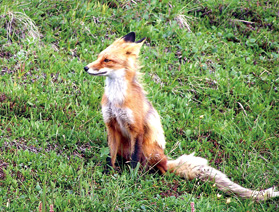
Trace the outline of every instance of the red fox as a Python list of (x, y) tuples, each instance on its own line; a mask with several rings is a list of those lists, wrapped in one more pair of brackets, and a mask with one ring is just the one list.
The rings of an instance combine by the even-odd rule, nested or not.
[(130, 33), (116, 40), (108, 47), (99, 54), (97, 60), (84, 67), (84, 70), (89, 74), (96, 76), (105, 76), (105, 90), (101, 101), (103, 118), (106, 126), (108, 137), (108, 145), (110, 149), (110, 164), (114, 169), (117, 155), (118, 155), (129, 161), (132, 168), (136, 166), (138, 162), (145, 166), (155, 167), (163, 174), (168, 171), (173, 172), (178, 175), (189, 180), (196, 178), (206, 181), (209, 180), (214, 182), (220, 190), (229, 193), (234, 193), (244, 198), (251, 198), (257, 200), (264, 200), (273, 197), (279, 196), (279, 192), (274, 192), (275, 188), (271, 188), (263, 191), (256, 191), (244, 188), (228, 179), (226, 175), (215, 169), (209, 166), (206, 159), (194, 156), (194, 154), (184, 155), (175, 160), (169, 160), (164, 153), (165, 145), (165, 138), (159, 115), (152, 105), (147, 99), (143, 88), (139, 82), (138, 77), (138, 73), (139, 65), (137, 60), (141, 47), (146, 39), (144, 38), (135, 42), (135, 32)]

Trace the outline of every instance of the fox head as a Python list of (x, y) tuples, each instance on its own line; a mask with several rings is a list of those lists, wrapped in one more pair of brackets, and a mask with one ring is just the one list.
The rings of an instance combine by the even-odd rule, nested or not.
[(95, 76), (106, 76), (110, 78), (115, 78), (121, 73), (128, 72), (124, 74), (134, 75), (136, 70), (136, 63), (138, 55), (139, 55), (140, 49), (144, 42), (145, 38), (135, 42), (135, 32), (131, 32), (121, 38), (120, 38), (115, 41), (108, 47), (99, 54), (97, 60), (91, 63), (84, 67), (84, 70), (88, 73)]

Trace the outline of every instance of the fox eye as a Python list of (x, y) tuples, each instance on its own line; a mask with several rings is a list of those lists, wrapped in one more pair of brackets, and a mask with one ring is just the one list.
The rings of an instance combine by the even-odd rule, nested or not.
[(110, 62), (110, 60), (106, 58), (105, 60), (104, 58), (104, 62)]

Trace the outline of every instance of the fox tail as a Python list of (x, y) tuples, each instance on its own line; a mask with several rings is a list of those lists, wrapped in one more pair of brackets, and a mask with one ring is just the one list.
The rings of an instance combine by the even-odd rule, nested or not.
[(177, 175), (186, 179), (191, 180), (197, 178), (203, 181), (210, 181), (215, 182), (218, 188), (226, 193), (233, 193), (243, 198), (251, 198), (255, 200), (264, 200), (275, 197), (279, 197), (279, 192), (275, 192), (275, 187), (260, 191), (250, 190), (252, 189), (245, 188), (233, 182), (223, 173), (212, 167), (208, 166), (208, 162), (206, 159), (199, 157), (195, 157), (193, 153), (189, 155), (181, 155), (178, 159), (174, 160), (168, 160), (167, 167), (168, 165), (168, 171), (173, 172)]

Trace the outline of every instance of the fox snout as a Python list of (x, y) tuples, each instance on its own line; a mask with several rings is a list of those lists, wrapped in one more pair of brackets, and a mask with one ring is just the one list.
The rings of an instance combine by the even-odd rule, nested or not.
[(98, 66), (97, 65), (93, 66), (94, 65), (90, 64), (86, 66), (85, 65), (84, 70), (85, 72), (91, 75), (98, 76), (108, 76), (110, 73), (111, 71), (112, 73), (113, 69), (107, 68), (106, 67), (98, 68)]

